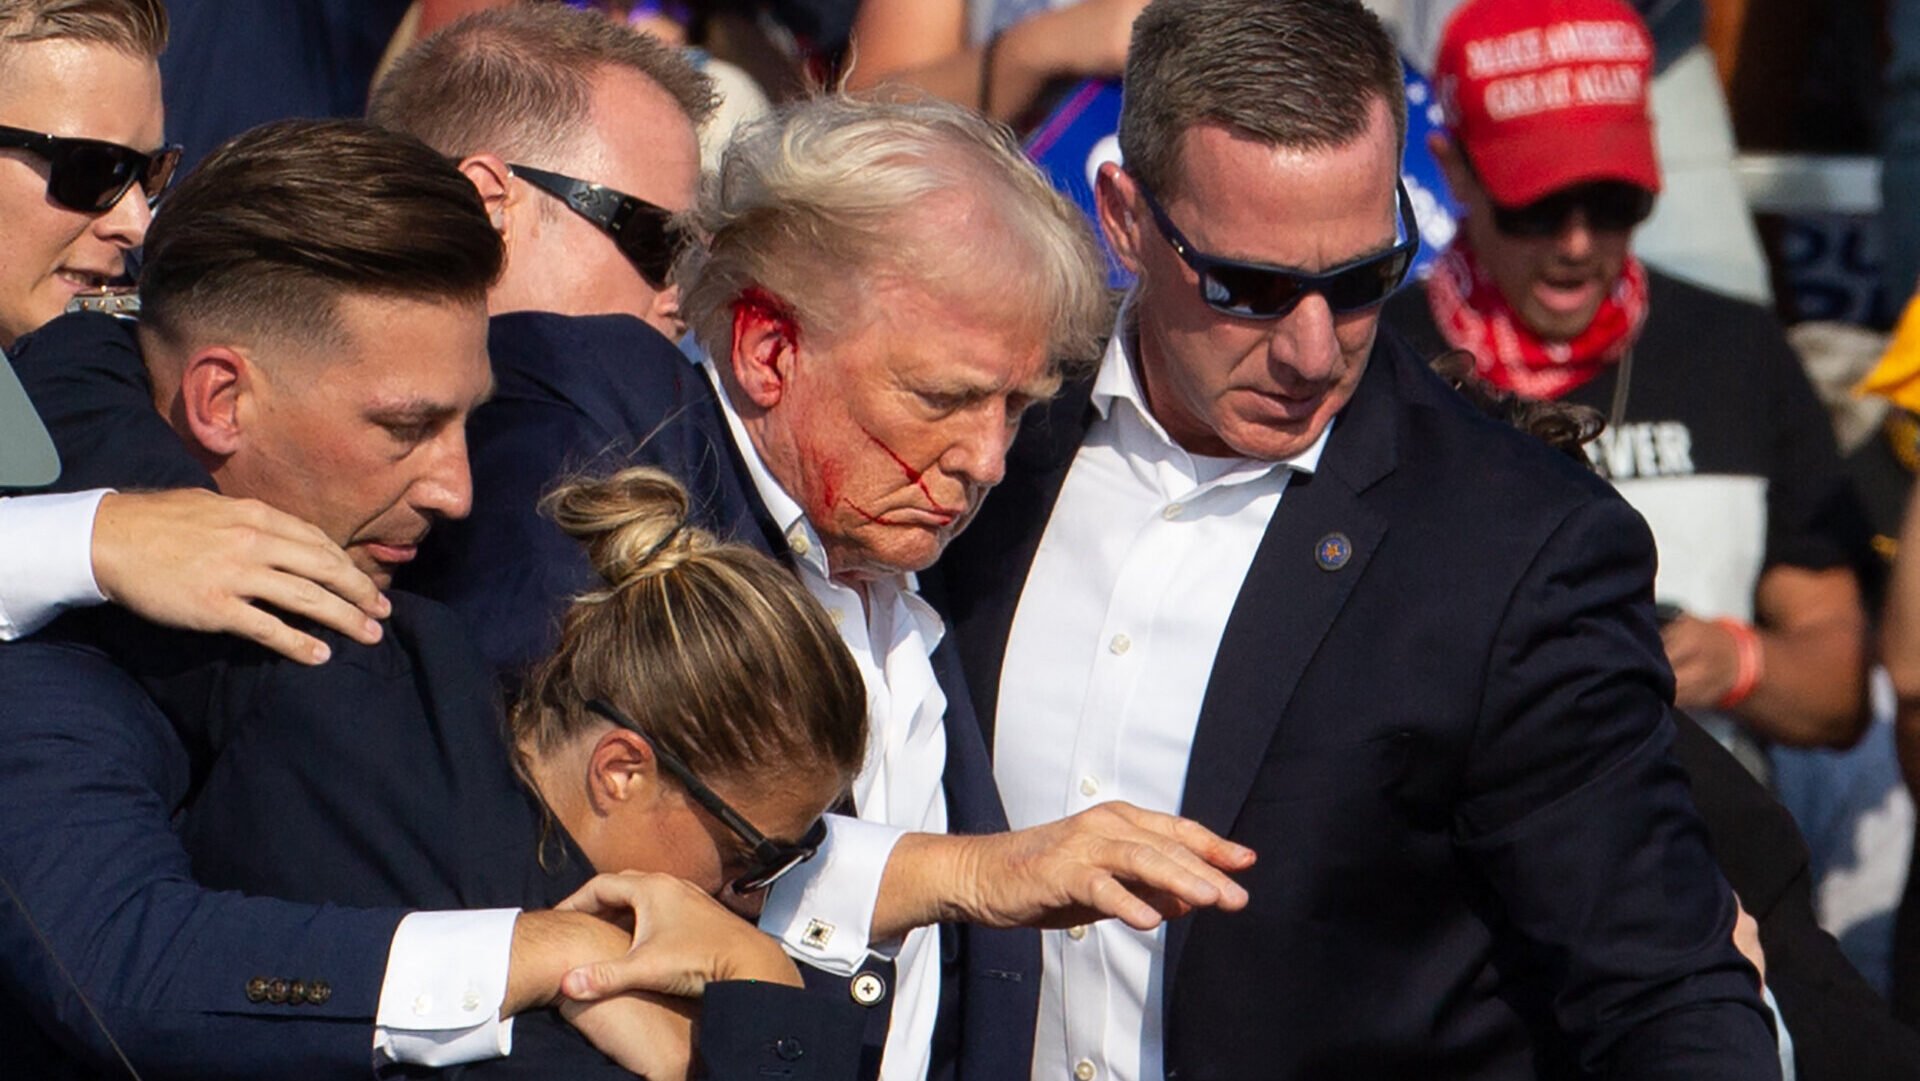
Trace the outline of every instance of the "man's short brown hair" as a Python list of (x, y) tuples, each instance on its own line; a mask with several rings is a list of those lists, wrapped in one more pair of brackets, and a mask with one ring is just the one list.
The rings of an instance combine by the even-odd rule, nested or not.
[(482, 304), (503, 262), (502, 244), (473, 185), (451, 162), (412, 137), (356, 121), (290, 120), (257, 127), (221, 145), (174, 191), (147, 234), (140, 283), (142, 329), (181, 349), (217, 336), (248, 340), (272, 337), (320, 345), (342, 338), (335, 302), (345, 294)]
[(1182, 134), (1199, 123), (1218, 124), (1272, 145), (1308, 151), (1330, 150), (1350, 143), (1367, 131), (1375, 102), (1385, 102), (1394, 117), (1397, 146), (1406, 138), (1404, 78), (1396, 49), (1377, 17), (1357, 0), (1154, 0), (1134, 23), (1124, 78), (1124, 96), (1118, 138), (1127, 171), (1163, 201), (1172, 197), (1179, 181), (1177, 164)]
[(0, 63), (8, 46), (51, 40), (73, 40), (106, 45), (136, 57), (157, 59), (166, 45), (169, 27), (167, 14), (161, 0), (0, 0)]
[(372, 93), (367, 116), (375, 123), (416, 136), (450, 157), (461, 158), (488, 151), (509, 159), (550, 158), (572, 146), (590, 120), (592, 83), (604, 70), (631, 70), (651, 80), (669, 95), (697, 130), (713, 112), (716, 101), (711, 81), (675, 49), (610, 20), (599, 12), (542, 4), (495, 9), (468, 16), (426, 38), (402, 55)]

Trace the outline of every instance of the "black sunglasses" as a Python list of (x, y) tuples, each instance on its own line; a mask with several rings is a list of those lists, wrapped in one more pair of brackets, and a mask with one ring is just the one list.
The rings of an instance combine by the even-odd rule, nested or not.
[(532, 185), (562, 200), (568, 207), (607, 233), (653, 288), (666, 289), (672, 265), (686, 245), (686, 233), (675, 223), (672, 211), (603, 185), (529, 166), (509, 164), (509, 170)]
[(151, 208), (171, 182), (183, 149), (178, 145), (169, 145), (150, 153), (99, 140), (57, 136), (0, 125), (0, 148), (22, 149), (46, 159), (49, 164), (47, 192), (53, 201), (68, 209), (89, 214), (103, 213), (115, 206), (137, 181), (142, 185)]
[(1286, 317), (1307, 294), (1319, 293), (1335, 314), (1357, 311), (1383, 303), (1405, 279), (1419, 250), (1419, 234), (1410, 197), (1403, 183), (1398, 189), (1400, 237), (1390, 249), (1323, 272), (1311, 273), (1296, 269), (1222, 258), (1201, 252), (1177, 228), (1152, 193), (1142, 185), (1141, 192), (1161, 232), (1175, 252), (1198, 275), (1201, 297), (1211, 309), (1236, 318), (1270, 320)]
[(1596, 232), (1622, 232), (1637, 226), (1650, 216), (1654, 202), (1654, 194), (1636, 185), (1619, 181), (1594, 181), (1562, 190), (1520, 207), (1509, 208), (1489, 201), (1495, 226), (1500, 232), (1508, 236), (1536, 238), (1554, 236), (1561, 232), (1577, 209), (1581, 212), (1588, 227)]
[(765, 889), (794, 868), (814, 855), (825, 839), (827, 828), (824, 819), (817, 820), (798, 843), (769, 839), (698, 778), (680, 758), (660, 745), (635, 722), (605, 701), (596, 699), (586, 703), (588, 709), (646, 741), (663, 768), (678, 782), (699, 805), (715, 817), (750, 848), (750, 861), (745, 871), (730, 882), (732, 892), (743, 895)]

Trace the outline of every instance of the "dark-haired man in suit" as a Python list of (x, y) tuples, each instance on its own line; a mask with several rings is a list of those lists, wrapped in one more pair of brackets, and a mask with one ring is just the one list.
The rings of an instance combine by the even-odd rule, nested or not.
[(1185, 814), (1260, 851), (1246, 911), (1141, 934), (1109, 925), (1047, 933), (1037, 1078), (1768, 1077), (1780, 1071), (1754, 973), (1729, 941), (1736, 912), (1668, 752), (1671, 685), (1651, 611), (1652, 545), (1643, 523), (1602, 484), (1524, 437), (1473, 414), (1394, 337), (1376, 334), (1378, 305), (1406, 274), (1417, 230), (1397, 177), (1404, 108), (1398, 59), (1377, 21), (1354, 0), (1155, 0), (1135, 26), (1120, 133), (1125, 166), (1104, 166), (1097, 181), (1101, 223), (1116, 253), (1138, 277), (1101, 367), (1023, 429), (1001, 488), (940, 566), (940, 587), (995, 754), (995, 771), (1015, 825), (1112, 797)]

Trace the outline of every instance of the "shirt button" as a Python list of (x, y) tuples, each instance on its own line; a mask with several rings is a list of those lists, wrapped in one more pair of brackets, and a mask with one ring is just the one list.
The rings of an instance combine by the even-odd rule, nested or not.
[(842, 610), (835, 608), (828, 610), (829, 619), (832, 625), (837, 628), (841, 627), (844, 623), (846, 616)]
[(471, 1013), (478, 1011), (481, 1005), (480, 996), (475, 992), (470, 990), (464, 994), (461, 1003), (462, 1011)]
[(1083, 925), (1076, 925), (1067, 929), (1067, 934), (1069, 938), (1076, 942), (1084, 940), (1087, 934), (1087, 928)]
[(1131, 640), (1126, 634), (1116, 634), (1110, 641), (1109, 646), (1110, 652), (1116, 655), (1123, 655), (1131, 648)]
[(1081, 779), (1078, 786), (1080, 793), (1084, 796), (1091, 797), (1097, 795), (1100, 790), (1099, 782), (1094, 778), (1089, 776)]
[(432, 1011), (432, 997), (427, 994), (421, 994), (416, 997), (412, 1004), (412, 1008), (415, 1015), (424, 1017)]
[(1094, 1081), (1097, 1075), (1097, 1068), (1093, 1062), (1083, 1058), (1077, 1062), (1073, 1069), (1073, 1074), (1077, 1081)]
[(1163, 519), (1170, 521), (1178, 519), (1184, 511), (1184, 505), (1177, 502), (1169, 504), (1163, 508), (1161, 515)]
[(811, 550), (811, 543), (803, 533), (796, 532), (788, 538), (790, 548), (795, 555), (803, 557), (807, 556)]

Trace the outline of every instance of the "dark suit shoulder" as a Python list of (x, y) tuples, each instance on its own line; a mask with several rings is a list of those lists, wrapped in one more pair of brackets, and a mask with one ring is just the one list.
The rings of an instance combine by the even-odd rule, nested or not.
[(214, 487), (213, 482), (154, 408), (152, 388), (132, 322), (98, 313), (75, 313), (62, 316), (16, 342), (9, 358), (54, 441), (64, 468), (55, 490), (76, 491), (99, 487), (146, 488)]
[(1401, 405), (1397, 439), (1396, 478), (1409, 486), (1412, 494), (1426, 492), (1429, 499), (1450, 503), (1465, 500), (1464, 513), (1499, 510), (1511, 515), (1557, 520), (1575, 507), (1595, 500), (1621, 502), (1618, 494), (1583, 461), (1575, 459), (1501, 418), (1488, 416), (1431, 370), (1426, 360), (1393, 329), (1383, 328), (1372, 362), (1390, 361), (1396, 395)]

